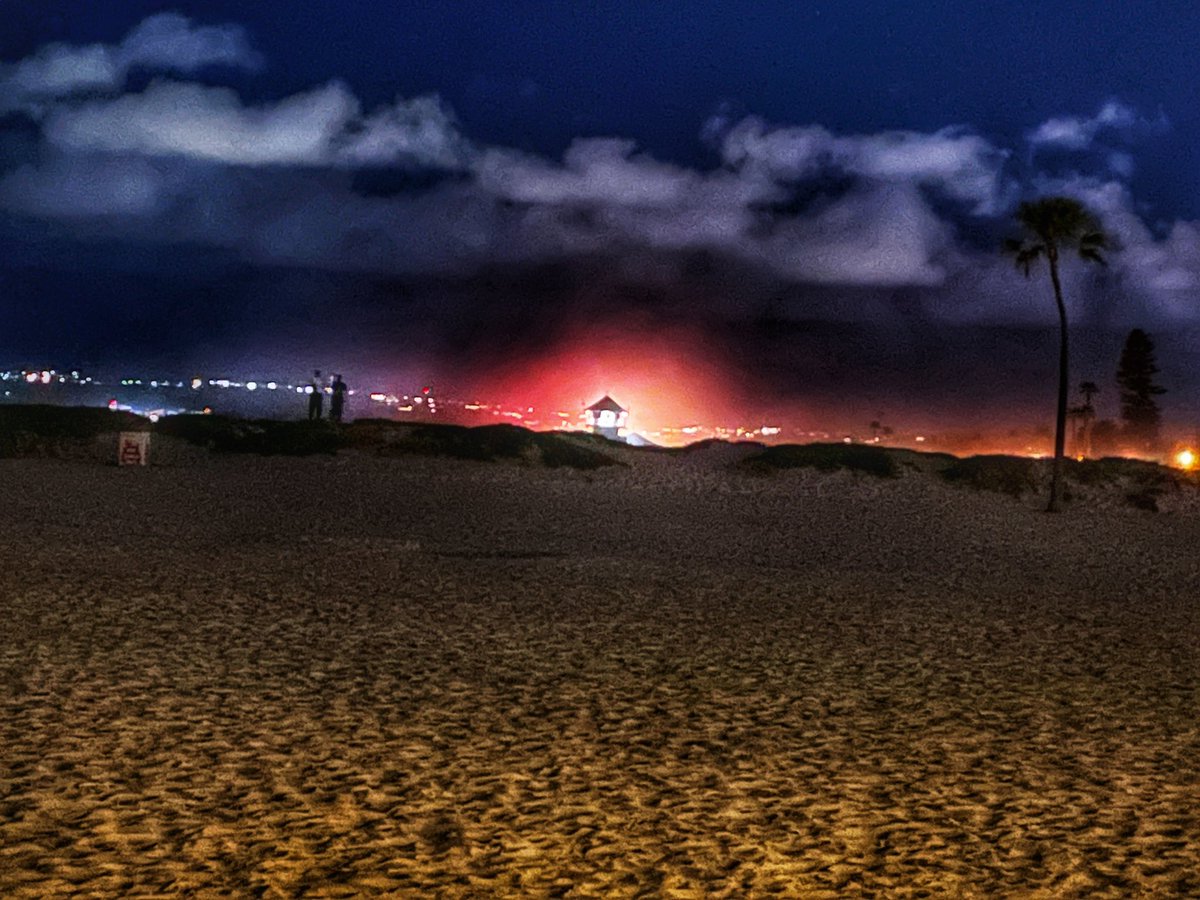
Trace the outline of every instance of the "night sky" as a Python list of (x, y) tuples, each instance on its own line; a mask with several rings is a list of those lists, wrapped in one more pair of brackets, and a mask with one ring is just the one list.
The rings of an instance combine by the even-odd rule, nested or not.
[(1053, 412), (1057, 317), (1044, 270), (1028, 283), (997, 250), (1021, 198), (1067, 192), (1089, 204), (1118, 243), (1105, 270), (1068, 264), (1064, 284), (1075, 330), (1073, 378), (1101, 383), (1100, 414), (1115, 415), (1113, 373), (1125, 333), (1141, 326), (1157, 340), (1168, 416), (1192, 424), (1200, 401), (1193, 348), (1200, 333), (1200, 56), (1200, 6), (1191, 2), (963, 2), (612, 3), (144, 2), (140, 0), (0, 0), (0, 365), (164, 366), (180, 372), (235, 366), (247, 371), (343, 370), (352, 382), (437, 383), (553, 403), (597, 390), (656, 393), (682, 409), (748, 407), (830, 414), (994, 421)]

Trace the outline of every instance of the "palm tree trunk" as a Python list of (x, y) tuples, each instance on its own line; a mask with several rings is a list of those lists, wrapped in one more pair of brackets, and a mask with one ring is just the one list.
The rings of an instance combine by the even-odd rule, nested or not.
[(1060, 323), (1059, 385), (1056, 418), (1055, 443), (1050, 497), (1047, 512), (1057, 512), (1061, 495), (1061, 484), (1065, 443), (1069, 377), (1068, 354), (1068, 337), (1067, 316), (1057, 268), (1057, 253), (1051, 248), (1047, 255)]

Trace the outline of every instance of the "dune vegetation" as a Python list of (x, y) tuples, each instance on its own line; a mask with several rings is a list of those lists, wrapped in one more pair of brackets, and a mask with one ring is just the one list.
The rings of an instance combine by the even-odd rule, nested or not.
[[(660, 464), (699, 456), (722, 457), (733, 472), (762, 477), (804, 468), (827, 473), (842, 471), (882, 479), (895, 479), (905, 475), (933, 477), (959, 487), (1023, 498), (1047, 488), (1049, 474), (1046, 460), (1000, 455), (964, 457), (870, 444), (827, 443), (767, 445), (706, 440), (681, 448), (634, 447), (586, 433), (537, 432), (511, 424), (470, 427), (448, 424), (413, 424), (381, 419), (361, 419), (339, 426), (326, 421), (246, 420), (217, 415), (176, 415), (153, 422), (130, 413), (80, 407), (0, 406), (0, 458), (56, 457), (114, 462), (116, 435), (122, 431), (145, 431), (159, 437), (150, 462), (179, 461), (178, 447), (186, 445), (196, 455), (252, 454), (267, 456), (335, 455), (341, 451), (389, 458), (434, 457), (586, 471), (653, 460)], [(1157, 511), (1160, 499), (1195, 488), (1198, 476), (1142, 460), (1108, 458), (1065, 462), (1062, 501), (1076, 504), (1101, 495), (1141, 510)]]

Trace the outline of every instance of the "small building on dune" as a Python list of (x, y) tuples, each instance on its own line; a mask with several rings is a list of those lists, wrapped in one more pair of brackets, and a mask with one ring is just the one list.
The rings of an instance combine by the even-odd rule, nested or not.
[(602, 399), (601, 399), (586, 409), (586, 421), (592, 432), (615, 441), (625, 440), (620, 431), (625, 428), (629, 412), (606, 394)]

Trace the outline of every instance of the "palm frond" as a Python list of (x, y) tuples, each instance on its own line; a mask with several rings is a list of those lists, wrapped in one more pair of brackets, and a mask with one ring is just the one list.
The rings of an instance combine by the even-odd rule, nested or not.
[(1052, 196), (1021, 203), (1015, 216), (1025, 233), (1025, 240), (1011, 239), (1004, 242), (1003, 251), (1013, 256), (1017, 265), (1028, 277), (1032, 265), (1040, 256), (1056, 257), (1059, 249), (1075, 248), (1083, 260), (1105, 265), (1105, 260), (1101, 252), (1111, 248), (1110, 238), (1102, 231), (1098, 219), (1079, 201), (1072, 197)]
[(1043, 244), (1034, 244), (1024, 246), (1015, 254), (1015, 263), (1024, 273), (1027, 278), (1030, 274), (1032, 264), (1038, 260), (1046, 251), (1046, 246)]
[(1081, 202), (1071, 197), (1053, 196), (1020, 203), (1016, 216), (1019, 223), (1032, 235), (1047, 243), (1062, 244), (1081, 244), (1085, 238), (1094, 246), (1104, 247), (1104, 236), (1098, 221)]

